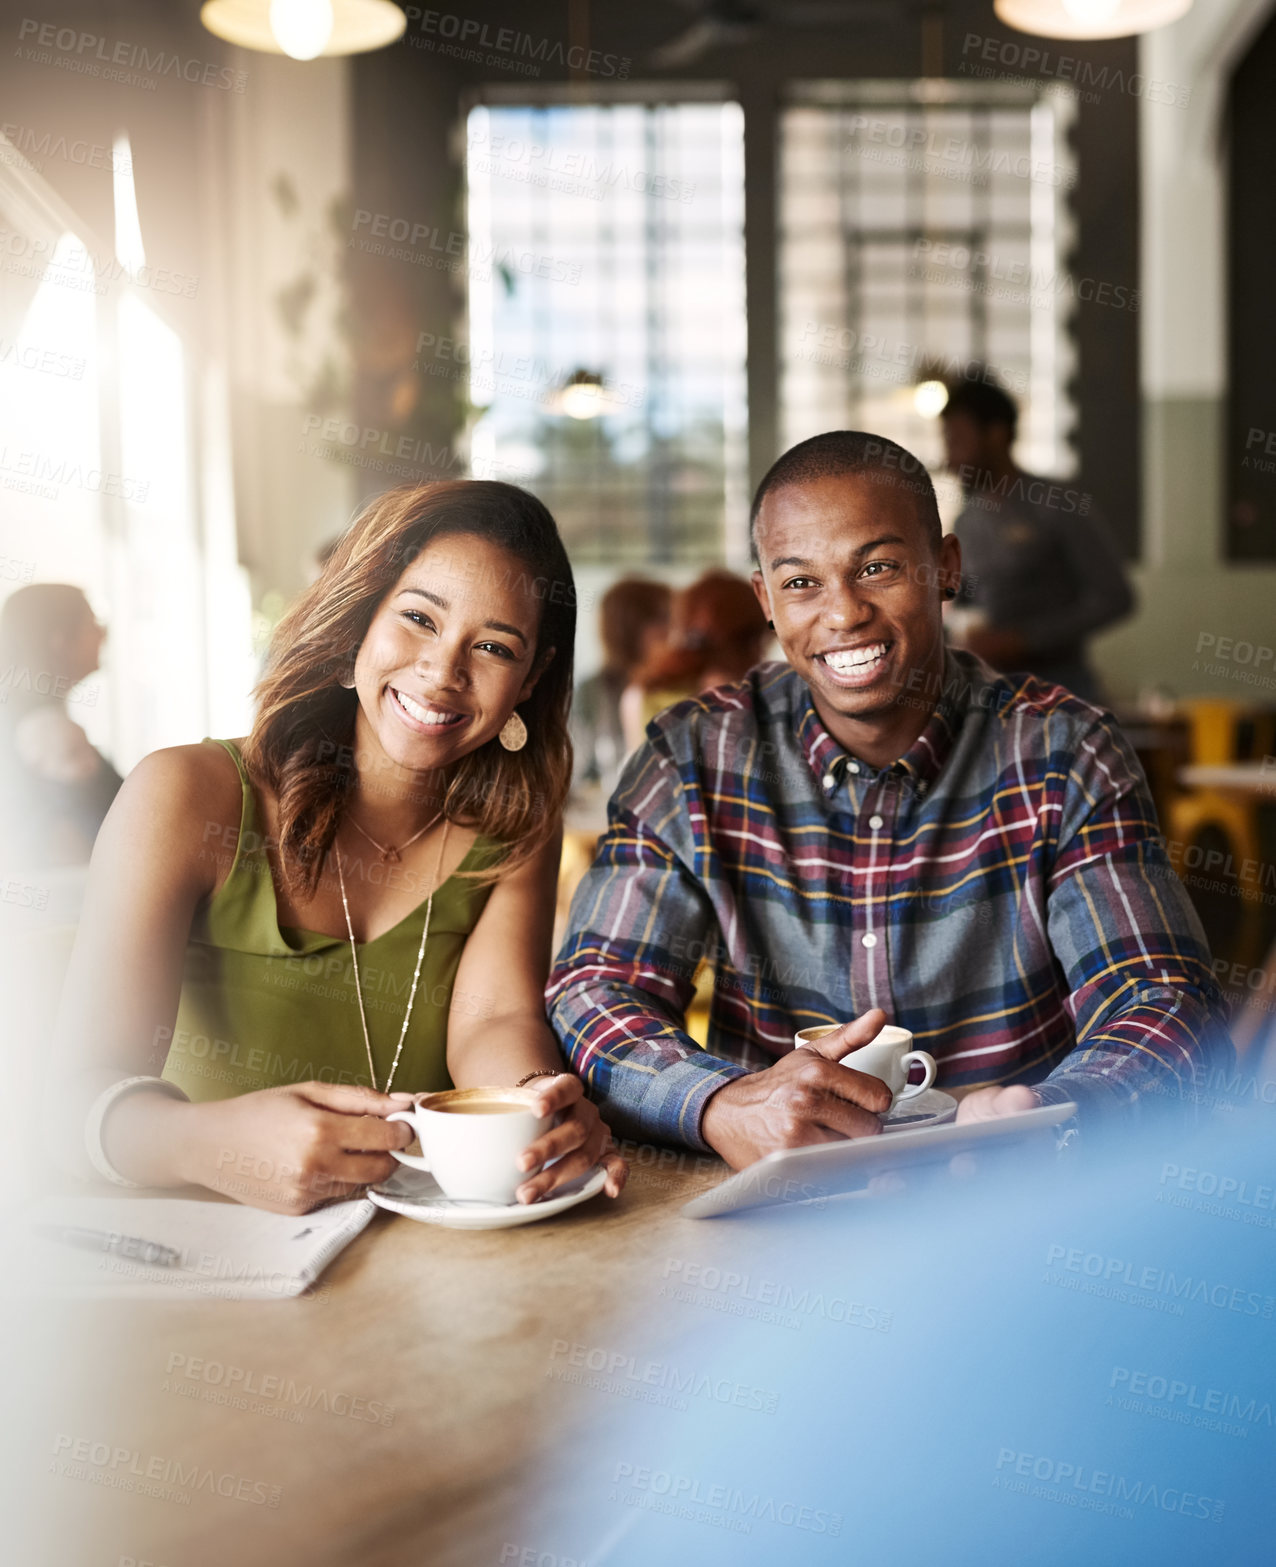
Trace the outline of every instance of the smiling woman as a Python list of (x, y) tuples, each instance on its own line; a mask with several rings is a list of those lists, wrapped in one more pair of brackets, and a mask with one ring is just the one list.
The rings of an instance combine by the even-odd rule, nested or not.
[(563, 801), (572, 767), (567, 731), (575, 615), (572, 573), (552, 518), (537, 499), (505, 483), (460, 481), (389, 492), (366, 509), (278, 628), (253, 730), (245, 741), (217, 740), (151, 754), (127, 780), (99, 838), (59, 1027), (62, 1067), (54, 1116), (100, 1176), (125, 1184), (199, 1183), (259, 1206), (298, 1212), (387, 1177), (409, 1133), (385, 1118), (417, 1092), (535, 1080), (543, 1114), (563, 1114), (523, 1155), (520, 1201), (531, 1201), (603, 1161), (613, 1196), (624, 1178), (596, 1111), (562, 1063), (543, 1011)]
[[(555, 830), (570, 778), (569, 712), (575, 627), (575, 592), (571, 568), (551, 516), (537, 500), (513, 486), (485, 480), (392, 490), (372, 503), (337, 546), (323, 573), (280, 622), (247, 755), (248, 766), (279, 795), (280, 867), (291, 890), (313, 891), (356, 782), (364, 796), (353, 819), (366, 828), (374, 815), (386, 830), (409, 823), (427, 798), (448, 816), (504, 844), (504, 873), (533, 856)], [(535, 743), (517, 755), (498, 744), (498, 733), (515, 710)], [(407, 800), (399, 799), (395, 779), (405, 770), (414, 780)]]

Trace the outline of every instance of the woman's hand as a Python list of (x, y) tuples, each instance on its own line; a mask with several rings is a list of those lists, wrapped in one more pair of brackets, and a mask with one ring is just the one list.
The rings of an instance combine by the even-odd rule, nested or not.
[(231, 1099), (191, 1106), (190, 1135), (182, 1162), (185, 1179), (259, 1208), (298, 1216), (330, 1200), (356, 1196), (366, 1187), (386, 1179), (400, 1167), (388, 1150), (406, 1147), (414, 1135), (407, 1123), (386, 1123), (385, 1115), (412, 1105), (411, 1094), (386, 1095), (361, 1086), (308, 1082), (247, 1093)]
[[(562, 1112), (559, 1123), (534, 1142), (520, 1156), (519, 1165), (532, 1176), (519, 1187), (515, 1195), (520, 1203), (531, 1203), (557, 1187), (562, 1186), (601, 1164), (606, 1174), (604, 1190), (609, 1197), (617, 1198), (627, 1179), (627, 1163), (612, 1147), (610, 1134), (595, 1105), (584, 1097), (582, 1080), (565, 1071), (551, 1078), (538, 1078), (535, 1083), (542, 1116)], [(549, 1159), (558, 1159), (550, 1169), (543, 1168)]]

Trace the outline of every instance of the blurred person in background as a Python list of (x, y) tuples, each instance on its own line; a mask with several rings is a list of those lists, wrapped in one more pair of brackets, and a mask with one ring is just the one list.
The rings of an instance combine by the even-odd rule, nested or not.
[(772, 633), (749, 582), (724, 569), (714, 568), (674, 595), (667, 636), (637, 670), (620, 703), (626, 754), (641, 745), (646, 725), (656, 714), (682, 698), (738, 681), (760, 660)]
[(620, 707), (623, 692), (666, 635), (672, 594), (668, 585), (637, 577), (626, 577), (609, 587), (600, 603), (600, 628), (604, 659), (603, 668), (575, 688), (571, 717), (571, 733), (574, 750), (574, 785), (598, 784), (605, 797), (614, 788), (625, 753)]
[(67, 584), (39, 583), (17, 589), (0, 612), (0, 865), (24, 869), (80, 865), (88, 861), (96, 835), (122, 781), (120, 776), (90, 743), (83, 729), (67, 714), (68, 699), (73, 689), (97, 670), (106, 633), (81, 589)]
[(959, 639), (966, 648), (1000, 671), (1026, 671), (1094, 703), (1101, 700), (1100, 688), (1086, 657), (1085, 640), (1130, 614), (1135, 599), (1104, 523), (1093, 513), (1090, 496), (1075, 486), (1033, 476), (1020, 469), (1011, 455), (1017, 432), (1018, 408), (1008, 392), (987, 377), (971, 378), (952, 385), (941, 418), (947, 465), (961, 483), (966, 502), (953, 527), (962, 547), (963, 582), (959, 600), (967, 612)]

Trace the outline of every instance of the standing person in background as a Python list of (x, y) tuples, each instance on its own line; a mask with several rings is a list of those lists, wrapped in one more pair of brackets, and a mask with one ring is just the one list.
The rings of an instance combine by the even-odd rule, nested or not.
[(656, 713), (682, 698), (738, 681), (760, 660), (771, 633), (750, 584), (729, 571), (715, 567), (674, 596), (667, 638), (635, 673), (633, 682), (621, 701), (626, 755), (641, 745), (646, 725)]
[(16, 590), (0, 610), (0, 818), (0, 865), (7, 869), (49, 868), (87, 864), (98, 830), (120, 786), (122, 778), (89, 741), (83, 729), (66, 712), (69, 693), (97, 669), (106, 633), (81, 589), (67, 584), (37, 583)]
[(1025, 473), (1012, 458), (1019, 410), (1007, 391), (985, 377), (956, 383), (941, 414), (947, 467), (959, 477), (966, 500), (954, 526), (964, 557), (962, 603), (975, 612), (962, 639), (967, 649), (999, 670), (1027, 671), (1090, 701), (1100, 701), (1099, 686), (1086, 657), (1085, 639), (1130, 614), (1135, 599), (1104, 524), (1092, 511), (1088, 493)]
[(637, 672), (663, 640), (668, 626), (672, 594), (668, 585), (637, 577), (626, 577), (610, 586), (600, 603), (600, 628), (604, 657), (603, 669), (575, 687), (571, 718), (571, 732), (575, 756), (573, 784), (598, 783), (605, 799), (613, 791), (626, 752), (620, 713), (621, 696)]

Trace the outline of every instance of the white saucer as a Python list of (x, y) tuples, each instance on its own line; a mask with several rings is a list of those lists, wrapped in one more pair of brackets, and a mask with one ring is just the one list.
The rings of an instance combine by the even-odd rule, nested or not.
[(443, 1195), (431, 1174), (405, 1167), (387, 1181), (367, 1191), (369, 1199), (380, 1207), (418, 1221), (452, 1228), (475, 1230), (499, 1229), (527, 1224), (553, 1216), (592, 1198), (602, 1190), (605, 1182), (605, 1171), (597, 1166), (563, 1189), (532, 1204), (504, 1204), (451, 1199)]
[(946, 1123), (954, 1119), (957, 1109), (957, 1099), (943, 1091), (932, 1088), (912, 1097), (898, 1102), (892, 1109), (881, 1117), (883, 1132), (907, 1129), (913, 1129)]

